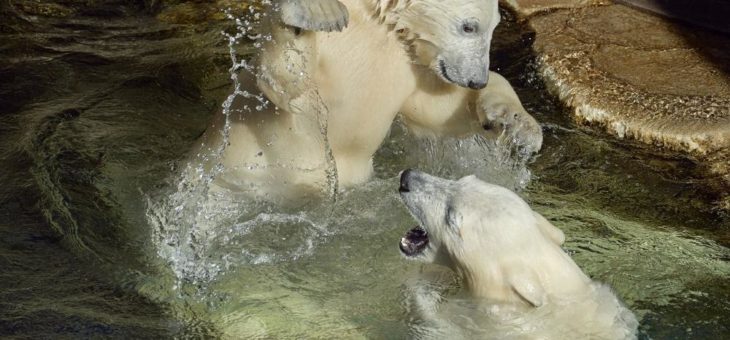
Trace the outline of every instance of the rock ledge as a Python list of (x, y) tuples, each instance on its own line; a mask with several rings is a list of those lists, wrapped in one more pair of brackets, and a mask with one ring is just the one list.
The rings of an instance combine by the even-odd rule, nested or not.
[(529, 25), (536, 32), (534, 45), (540, 72), (548, 87), (571, 109), (575, 121), (583, 125), (601, 129), (618, 138), (640, 141), (659, 150), (684, 154), (696, 160), (713, 187), (725, 195), (724, 204), (730, 209), (730, 54), (730, 37), (694, 28), (686, 27), (659, 17), (619, 5), (557, 10), (530, 17)]

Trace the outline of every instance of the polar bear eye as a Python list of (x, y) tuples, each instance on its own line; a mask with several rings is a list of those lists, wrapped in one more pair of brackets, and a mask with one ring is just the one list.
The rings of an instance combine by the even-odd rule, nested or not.
[(464, 33), (474, 33), (478, 31), (478, 24), (474, 22), (467, 22), (463, 23), (461, 28)]

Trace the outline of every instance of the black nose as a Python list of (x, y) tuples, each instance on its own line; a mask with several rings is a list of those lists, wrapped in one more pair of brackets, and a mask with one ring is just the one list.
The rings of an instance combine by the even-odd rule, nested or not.
[(469, 81), (468, 83), (468, 87), (476, 90), (483, 89), (488, 84), (485, 82), (481, 82)]
[(399, 192), (409, 192), (410, 190), (408, 185), (409, 181), (409, 178), (413, 170), (411, 169), (407, 169), (401, 172), (400, 181)]

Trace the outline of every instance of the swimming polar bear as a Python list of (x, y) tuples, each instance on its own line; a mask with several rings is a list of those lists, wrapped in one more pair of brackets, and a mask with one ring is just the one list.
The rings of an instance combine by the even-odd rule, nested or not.
[[(543, 143), (540, 125), (526, 111), (509, 83), (501, 76), (488, 70), (490, 43), (494, 29), (500, 19), (496, 0), (317, 0), (280, 0), (265, 15), (265, 30), (271, 33), (271, 39), (264, 39), (256, 60), (256, 74), (241, 72), (242, 93), (262, 92), (273, 105), (262, 105), (262, 98), (252, 95), (237, 97), (230, 121), (229, 140), (221, 159), (223, 170), (213, 182), (219, 187), (246, 192), (274, 201), (299, 197), (301, 193), (320, 192), (334, 176), (340, 186), (351, 186), (368, 180), (373, 171), (373, 156), (387, 135), (396, 115), (400, 112), (406, 125), (416, 136), (431, 137), (447, 136), (462, 137), (477, 134), (508, 140), (528, 154), (537, 152)], [(195, 151), (197, 161), (211, 169), (215, 164), (209, 153), (221, 142), (226, 122), (223, 115), (219, 117), (202, 137), (201, 147)], [(259, 107), (259, 111), (239, 112), (255, 107)]]
[(438, 178), (417, 171), (407, 170), (402, 173), (399, 191), (403, 201), (420, 226), (408, 231), (400, 242), (400, 251), (408, 258), (443, 264), (454, 270), (461, 278), (472, 303), (439, 303), (438, 294), (429, 294), (422, 288), (416, 288), (415, 309), (431, 324), (432, 332), (424, 332), (437, 338), (448, 333), (450, 339), (466, 329), (474, 333), (464, 337), (507, 339), (635, 339), (638, 325), (636, 318), (607, 287), (588, 278), (561, 247), (564, 240), (564, 233), (531, 208), (515, 193), (505, 188), (483, 182), (472, 175), (455, 181)]

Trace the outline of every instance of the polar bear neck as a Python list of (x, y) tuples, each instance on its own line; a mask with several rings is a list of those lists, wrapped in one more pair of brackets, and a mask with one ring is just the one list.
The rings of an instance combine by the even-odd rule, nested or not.
[(510, 286), (503, 270), (500, 266), (494, 265), (482, 265), (477, 268), (470, 266), (461, 261), (457, 268), (453, 268), (461, 278), (468, 292), (473, 296), (489, 300), (493, 302), (510, 303), (529, 306)]

